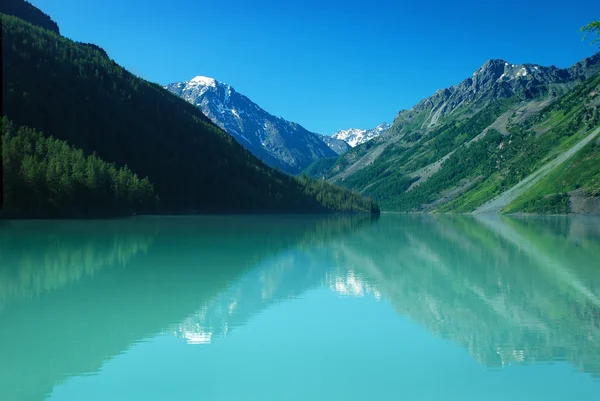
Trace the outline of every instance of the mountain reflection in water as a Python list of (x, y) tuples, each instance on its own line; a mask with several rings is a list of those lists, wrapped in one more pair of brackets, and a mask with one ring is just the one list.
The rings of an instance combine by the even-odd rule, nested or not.
[(490, 369), (512, 364), (566, 361), (576, 369), (598, 377), (600, 370), (600, 220), (567, 217), (531, 218), (384, 215), (379, 219), (351, 217), (279, 216), (153, 217), (107, 221), (2, 221), (0, 232), (0, 400), (43, 400), (55, 386), (72, 376), (98, 372), (103, 364), (138, 343), (162, 333), (171, 333), (194, 345), (225, 341), (228, 334), (247, 323), (271, 305), (292, 300), (313, 289), (326, 287), (344, 297), (368, 296), (391, 304), (399, 315), (404, 315), (434, 334), (467, 349), (473, 358)]

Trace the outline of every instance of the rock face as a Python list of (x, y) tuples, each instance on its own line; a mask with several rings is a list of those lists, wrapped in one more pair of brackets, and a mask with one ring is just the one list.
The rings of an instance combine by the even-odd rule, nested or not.
[(384, 122), (373, 129), (359, 129), (353, 128), (339, 131), (331, 136), (332, 138), (342, 140), (352, 147), (354, 147), (367, 141), (384, 133), (390, 128), (389, 124)]
[(229, 133), (245, 148), (268, 164), (291, 174), (297, 174), (314, 161), (323, 158), (335, 157), (338, 153), (330, 148), (317, 134), (308, 131), (300, 125), (270, 114), (229, 85), (208, 77), (198, 76), (188, 81), (169, 84), (165, 88), (196, 106), (217, 125)]
[(323, 142), (325, 142), (332, 150), (338, 154), (342, 154), (349, 150), (352, 146), (345, 141), (341, 139), (336, 138), (332, 136), (323, 135), (319, 134), (319, 136)]
[[(548, 67), (532, 64), (515, 65), (500, 59), (489, 60), (482, 65), (471, 77), (464, 80), (459, 85), (440, 90), (408, 110), (401, 110), (395, 119), (390, 132), (397, 133), (406, 127), (424, 129), (437, 125), (439, 121), (462, 107), (481, 109), (495, 101), (517, 96), (525, 100), (530, 100), (546, 94), (554, 97), (563, 94), (571, 88), (577, 80), (585, 80), (600, 71), (600, 53), (578, 63), (567, 69), (559, 69), (553, 66)], [(415, 120), (424, 120), (417, 125)], [(423, 112), (428, 115), (423, 117)]]

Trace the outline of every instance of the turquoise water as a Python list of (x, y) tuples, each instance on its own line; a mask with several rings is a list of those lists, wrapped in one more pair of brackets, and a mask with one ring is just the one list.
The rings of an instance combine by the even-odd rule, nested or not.
[(147, 217), (108, 221), (0, 221), (0, 400), (399, 400), (597, 400), (600, 393), (600, 220), (592, 218), (517, 218), (383, 215), (380, 219), (303, 217)]

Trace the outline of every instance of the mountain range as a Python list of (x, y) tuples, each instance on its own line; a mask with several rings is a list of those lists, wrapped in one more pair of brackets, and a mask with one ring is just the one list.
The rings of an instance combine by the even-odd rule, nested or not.
[(390, 128), (389, 124), (383, 123), (373, 129), (359, 129), (353, 128), (339, 131), (331, 136), (310, 132), (298, 124), (270, 114), (248, 98), (229, 85), (209, 77), (197, 76), (191, 80), (169, 84), (165, 88), (197, 107), (217, 125), (229, 133), (245, 148), (268, 164), (291, 174), (297, 174), (313, 162), (322, 159), (330, 158), (344, 153), (353, 147), (380, 135)]
[(8, 0), (1, 4), (3, 36), (2, 135), (4, 217), (68, 217), (105, 216), (138, 213), (345, 212), (378, 213), (378, 202), (385, 210), (409, 212), (538, 213), (600, 213), (600, 52), (565, 69), (534, 64), (515, 64), (499, 59), (489, 60), (458, 85), (439, 90), (409, 109), (399, 111), (390, 127), (386, 122), (371, 130), (347, 129), (330, 136), (312, 133), (300, 125), (271, 115), (227, 84), (202, 76), (163, 87), (138, 78), (117, 64), (102, 48), (90, 43), (75, 42), (60, 35), (58, 24), (30, 3), (20, 0)]
[(359, 129), (353, 128), (339, 131), (332, 135), (332, 139), (333, 138), (346, 142), (350, 147), (354, 147), (365, 142), (374, 138), (386, 132), (390, 128), (389, 124), (384, 122), (373, 129)]
[[(277, 166), (283, 171), (292, 174), (297, 174), (315, 160), (336, 156), (338, 153), (331, 149), (322, 139), (319, 135), (308, 131), (300, 125), (272, 115), (261, 108), (247, 97), (237, 92), (234, 88), (227, 84), (208, 77), (198, 76), (188, 81), (170, 84), (164, 87), (197, 107), (217, 125), (229, 133), (245, 148), (271, 166)], [(337, 146), (344, 146), (338, 143)]]
[(489, 60), (459, 84), (436, 92), (410, 109), (400, 111), (387, 131), (365, 143), (356, 146), (335, 160), (318, 161), (304, 171), (374, 198), (387, 210), (429, 212), (469, 212), (600, 213), (600, 153), (596, 145), (600, 124), (599, 110), (600, 96), (600, 52), (566, 69), (529, 64), (516, 65), (500, 59)]

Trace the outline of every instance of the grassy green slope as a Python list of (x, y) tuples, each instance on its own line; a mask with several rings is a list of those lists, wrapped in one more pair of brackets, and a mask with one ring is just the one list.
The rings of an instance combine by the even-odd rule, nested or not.
[[(413, 211), (470, 212), (507, 190), (548, 162), (572, 147), (591, 129), (600, 124), (599, 108), (600, 74), (580, 84), (542, 109), (531, 113), (527, 118), (521, 119), (519, 111), (525, 110), (531, 103), (531, 99), (524, 101), (514, 98), (496, 101), (477, 113), (468, 115), (463, 113), (460, 118), (448, 118), (435, 128), (428, 130), (406, 131), (400, 139), (387, 145), (383, 151), (372, 163), (338, 182), (346, 187), (354, 189), (377, 200), (384, 210)], [(412, 185), (428, 169), (433, 169), (428, 179)], [(501, 118), (505, 121), (501, 133), (495, 125)], [(589, 179), (582, 177), (584, 186)], [(440, 166), (433, 166), (441, 159)], [(378, 145), (374, 142), (371, 147)]]
[[(443, 168), (428, 181), (409, 192), (405, 192), (415, 180), (411, 173), (440, 159), (455, 149), (460, 149), (490, 125), (511, 106), (512, 101), (503, 100), (470, 117), (460, 120), (452, 119), (427, 133), (417, 132), (408, 133), (401, 141), (388, 145), (378, 158), (370, 165), (350, 176), (341, 183), (345, 187), (359, 190), (363, 193), (378, 200), (384, 209), (393, 210), (418, 210), (422, 204), (433, 202), (441, 192), (456, 185), (463, 179), (474, 173), (474, 168), (479, 167), (477, 161), (488, 147), (472, 146), (470, 151), (474, 153), (474, 157), (469, 160), (452, 159), (446, 162)], [(456, 165), (456, 161), (464, 162), (464, 165)]]
[(561, 165), (546, 177), (532, 187), (528, 191), (511, 203), (503, 211), (507, 213), (520, 212), (535, 213), (567, 213), (572, 212), (568, 193), (577, 190), (582, 190), (583, 194), (591, 198), (600, 196), (600, 145), (597, 141), (593, 141), (566, 162)]
[(2, 14), (3, 40), (3, 80), (2, 93), (3, 113), (18, 126), (27, 126), (64, 141), (89, 155), (95, 152), (102, 159), (117, 166), (126, 166), (141, 177), (148, 177), (161, 200), (159, 212), (323, 212), (378, 211), (377, 205), (369, 200), (327, 184), (299, 180), (276, 171), (266, 166), (244, 149), (229, 135), (210, 122), (198, 109), (158, 86), (138, 78), (121, 67), (94, 46), (77, 43), (13, 17)]
[[(443, 212), (469, 212), (508, 189), (579, 142), (590, 130), (600, 125), (598, 88), (600, 88), (600, 75), (596, 75), (580, 85), (523, 123), (509, 127), (510, 134), (502, 138), (486, 137), (482, 142), (491, 143), (500, 140), (497, 148), (487, 154), (488, 163), (492, 162), (496, 165), (494, 171), (484, 177), (481, 182), (468, 192), (438, 209)], [(546, 177), (543, 182), (551, 182), (555, 176)], [(456, 154), (457, 159), (467, 155)], [(585, 182), (588, 180), (582, 177)]]

